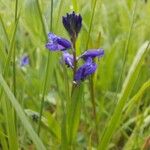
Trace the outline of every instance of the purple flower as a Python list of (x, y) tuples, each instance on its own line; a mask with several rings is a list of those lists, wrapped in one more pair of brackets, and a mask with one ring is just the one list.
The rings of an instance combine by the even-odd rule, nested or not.
[(78, 82), (82, 81), (88, 76), (92, 74), (96, 71), (97, 67), (97, 63), (96, 65), (92, 60), (93, 59), (89, 57), (86, 61), (85, 64), (80, 67), (76, 72), (74, 80), (76, 83), (80, 83)]
[(21, 67), (25, 66), (29, 64), (29, 57), (27, 55), (23, 55), (25, 56), (22, 56), (20, 63), (20, 65)]
[(90, 57), (93, 59), (96, 57), (100, 58), (101, 57), (104, 55), (104, 50), (102, 49), (90, 49), (92, 50), (88, 50), (83, 53), (79, 58), (84, 58), (82, 59), (86, 60)]
[(73, 55), (72, 55), (67, 52), (63, 52), (63, 56), (62, 57), (64, 61), (67, 66), (73, 68), (74, 66), (73, 65), (74, 63), (73, 59)]
[(56, 51), (60, 50), (64, 51), (62, 50), (70, 49), (71, 48), (71, 44), (70, 41), (67, 40), (61, 37), (54, 35), (56, 34), (50, 33), (48, 35), (49, 41), (46, 45), (46, 49), (47, 48), (52, 51)]
[(69, 14), (68, 15), (68, 12), (66, 16), (63, 16), (62, 21), (65, 28), (72, 38), (73, 37), (75, 36), (76, 38), (81, 29), (82, 25), (82, 18), (80, 14), (78, 15), (77, 16), (73, 10), (73, 12)]

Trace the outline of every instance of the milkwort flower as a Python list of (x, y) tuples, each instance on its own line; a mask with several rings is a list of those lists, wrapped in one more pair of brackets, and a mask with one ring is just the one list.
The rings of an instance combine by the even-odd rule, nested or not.
[(71, 48), (71, 44), (70, 41), (67, 40), (61, 37), (54, 35), (56, 34), (50, 33), (48, 35), (49, 42), (46, 44), (46, 48), (47, 48), (52, 51), (57, 51), (62, 50), (63, 51)]
[[(76, 50), (74, 46), (72, 50), (73, 55), (69, 53), (66, 51), (64, 51), (73, 47), (71, 45), (75, 46), (76, 39), (81, 29), (82, 25), (82, 18), (80, 15), (76, 15), (74, 11), (73, 13), (68, 14), (62, 18), (62, 21), (65, 28), (69, 34), (71, 39), (71, 42), (61, 37), (54, 35), (56, 34), (50, 33), (48, 35), (49, 41), (46, 45), (46, 49), (47, 48), (52, 51), (63, 51), (62, 58), (65, 63), (68, 67), (72, 68), (74, 72), (74, 76), (73, 78), (74, 82), (78, 84), (96, 71), (97, 67), (97, 65), (94, 61), (94, 58), (97, 57), (99, 58), (103, 56), (104, 54), (104, 50), (102, 49), (91, 49), (86, 51), (77, 58), (76, 55)], [(83, 59), (85, 63), (81, 66), (77, 68), (77, 64), (80, 59)]]
[(82, 65), (84, 66), (79, 67), (79, 68), (76, 73), (75, 76), (74, 80), (76, 83), (80, 83), (80, 81), (82, 81), (87, 78), (87, 77), (95, 72), (97, 68), (97, 64), (94, 62), (94, 58), (97, 57), (99, 58), (103, 56), (104, 54), (104, 50), (100, 49), (95, 49), (93, 50), (88, 50), (84, 52), (80, 57), (79, 55), (78, 61), (81, 57), (85, 62), (86, 63)]
[(29, 63), (29, 59), (28, 55), (24, 55), (21, 57), (20, 64), (21, 67), (28, 65)]

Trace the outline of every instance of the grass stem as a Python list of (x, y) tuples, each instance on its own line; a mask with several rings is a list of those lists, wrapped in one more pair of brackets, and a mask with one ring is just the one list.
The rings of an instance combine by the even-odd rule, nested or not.
[[(46, 91), (47, 83), (49, 72), (50, 57), (50, 53), (48, 53), (48, 58), (46, 66), (46, 71), (45, 75), (43, 88), (42, 92), (41, 105), (40, 106), (39, 119), (37, 132), (38, 136), (40, 133), (41, 125), (42, 113), (43, 115), (44, 102)], [(46, 29), (44, 27), (44, 23), (41, 12), (39, 5), (39, 1), (38, 3), (38, 8), (41, 15), (40, 15), (43, 27), (44, 28), (43, 31), (45, 34), (45, 38), (47, 39)], [(52, 32), (52, 23), (53, 9), (53, 0), (51, 0), (51, 16), (50, 14), (51, 18), (50, 29)]]

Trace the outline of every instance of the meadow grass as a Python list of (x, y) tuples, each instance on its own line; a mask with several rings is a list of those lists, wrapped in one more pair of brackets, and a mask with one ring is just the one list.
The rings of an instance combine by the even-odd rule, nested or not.
[[(41, 150), (50, 149), (75, 149), (79, 150), (86, 149), (91, 150), (95, 149), (102, 150), (108, 149), (113, 150), (136, 150), (140, 149), (147, 150), (150, 148), (150, 106), (150, 52), (149, 48), (150, 42), (150, 1), (138, 0), (117, 0), (113, 1), (107, 0), (42, 0), (1, 0), (0, 3), (0, 99), (0, 149), (4, 150), (33, 149), (37, 149)], [(47, 33), (52, 32), (69, 40), (69, 37), (62, 23), (62, 16), (73, 11), (80, 14), (83, 20), (82, 24), (82, 28), (76, 43), (76, 50), (78, 55), (91, 48), (103, 48), (105, 52), (104, 57), (100, 61), (96, 60), (98, 67), (96, 73), (84, 81), (72, 91), (72, 73), (71, 69), (60, 63), (61, 52), (51, 52), (44, 47), (48, 40)], [(29, 56), (29, 64), (21, 67), (20, 62), (23, 55)]]

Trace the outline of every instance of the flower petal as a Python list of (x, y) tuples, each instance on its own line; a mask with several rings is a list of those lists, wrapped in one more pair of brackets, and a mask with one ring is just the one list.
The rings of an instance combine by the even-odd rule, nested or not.
[(46, 48), (52, 51), (56, 51), (70, 49), (71, 47), (71, 45), (70, 41), (67, 40), (61, 37), (54, 35), (56, 34), (50, 33), (48, 35), (49, 42), (46, 44)]
[(96, 64), (92, 62), (92, 58), (88, 58), (86, 61), (86, 63), (80, 67), (77, 71), (75, 75), (74, 81), (77, 83), (78, 83), (83, 80), (87, 77), (95, 72), (97, 68), (97, 65)]
[(73, 55), (72, 55), (67, 52), (63, 52), (63, 59), (66, 65), (69, 67), (73, 68), (74, 67), (73, 64), (74, 64)]
[(98, 57), (99, 58), (103, 56), (104, 54), (104, 50), (102, 49), (91, 49), (86, 51), (78, 58), (83, 58), (85, 60), (89, 58), (90, 56), (93, 60), (93, 58)]

